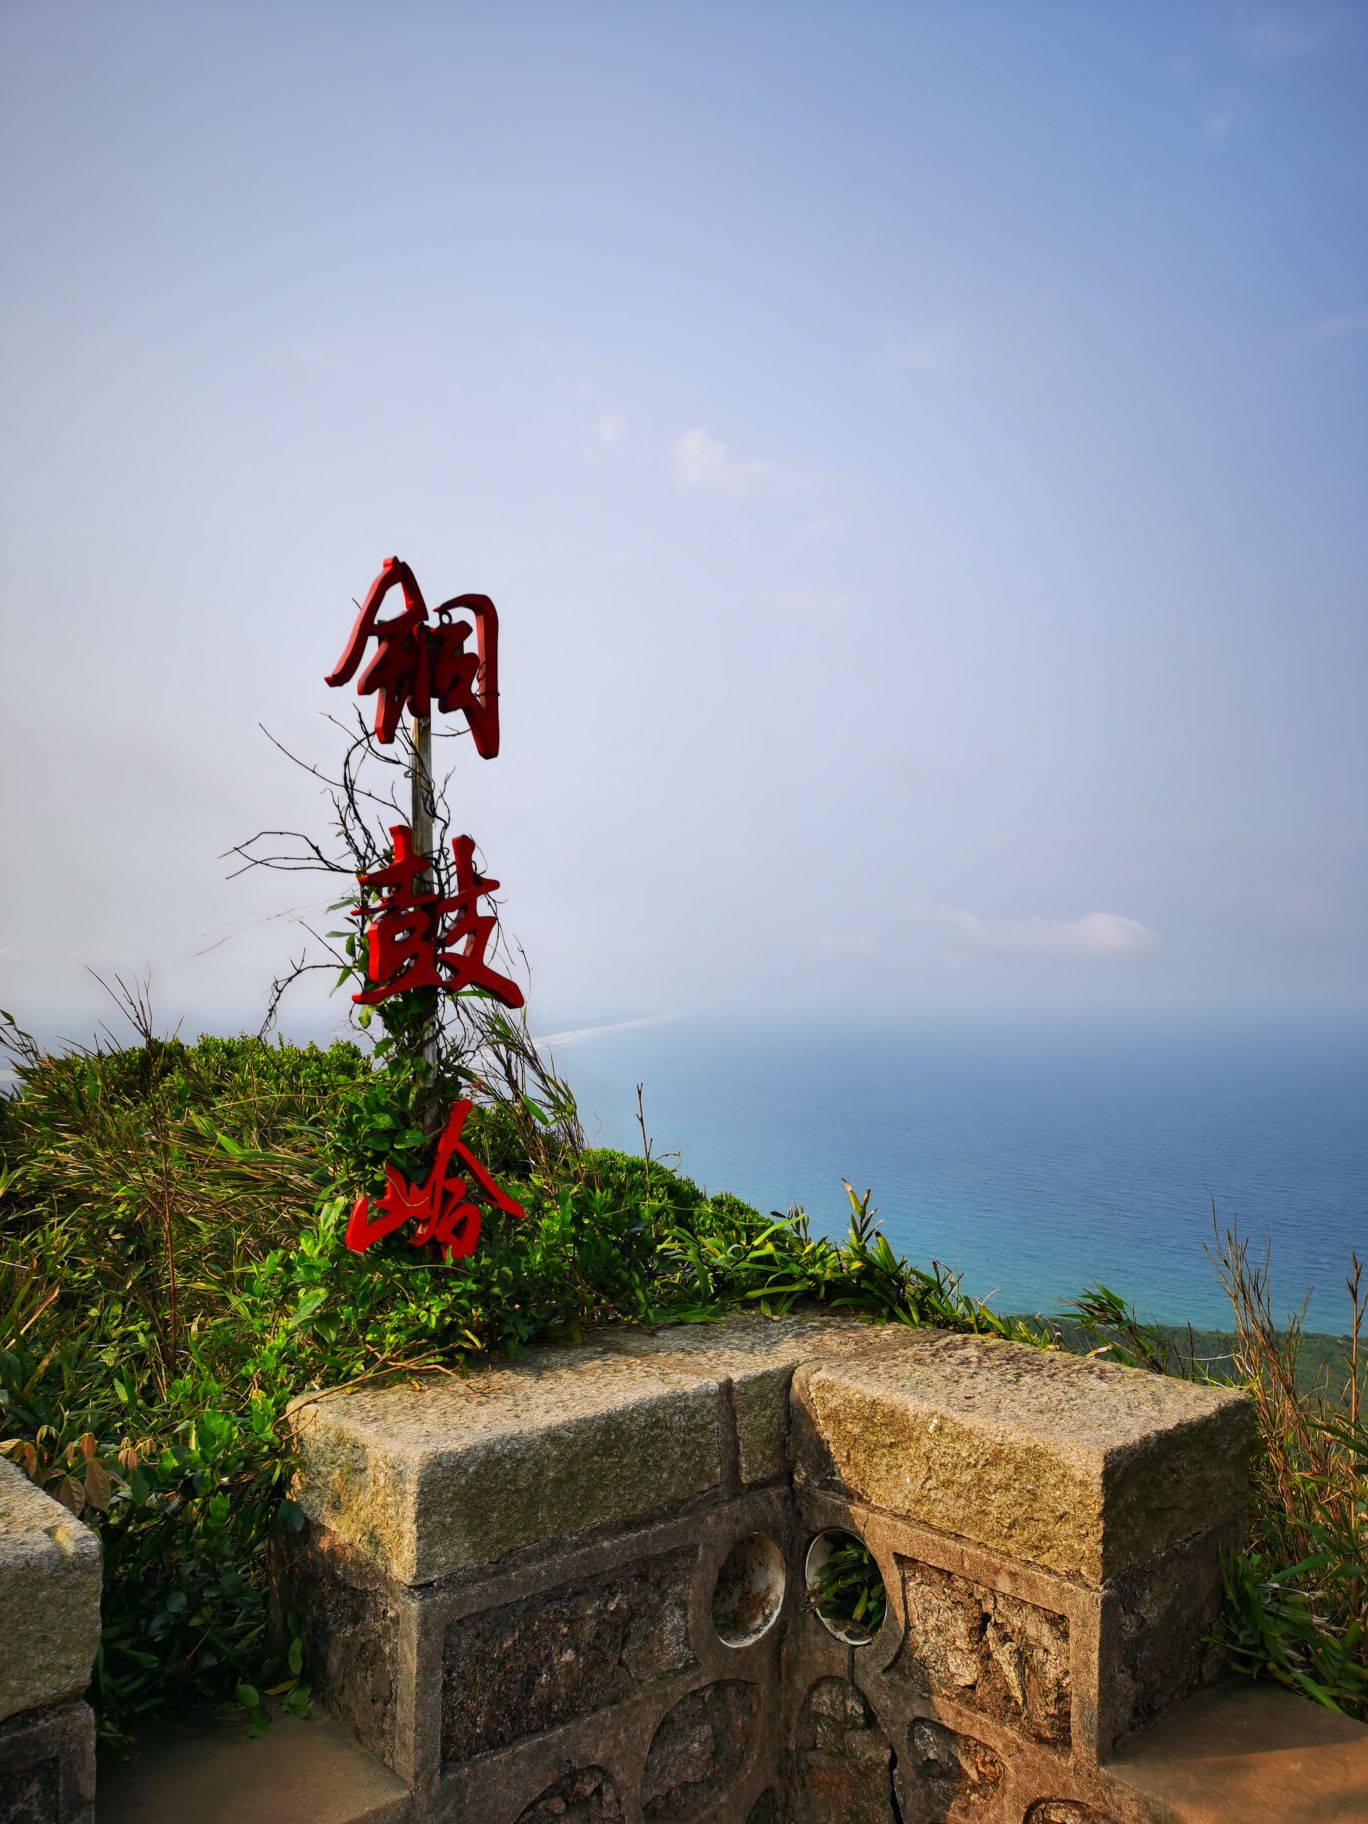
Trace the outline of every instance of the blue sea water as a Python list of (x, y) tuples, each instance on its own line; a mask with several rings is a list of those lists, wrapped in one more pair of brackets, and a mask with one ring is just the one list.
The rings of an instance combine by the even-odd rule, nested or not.
[(657, 1151), (710, 1190), (729, 1189), (766, 1210), (802, 1204), (823, 1232), (842, 1232), (849, 1210), (841, 1180), (869, 1188), (893, 1246), (921, 1264), (936, 1258), (963, 1272), (965, 1287), (1007, 1311), (1055, 1311), (1089, 1282), (1106, 1282), (1155, 1320), (1225, 1327), (1229, 1313), (1203, 1247), (1212, 1240), (1212, 1207), (1223, 1226), (1236, 1220), (1257, 1255), (1270, 1245), (1275, 1299), (1283, 1312), (1311, 1294), (1308, 1328), (1343, 1332), (1349, 1320), (1344, 1281), (1352, 1249), (1368, 1261), (1368, 1022), (1321, 1020), (995, 1024), (978, 1020), (832, 1030), (727, 1025), (684, 1019), (606, 1031), (553, 1044), (554, 1056), (576, 1091), (591, 1140), (639, 1151), (634, 1084), (644, 1083), (646, 1123)]

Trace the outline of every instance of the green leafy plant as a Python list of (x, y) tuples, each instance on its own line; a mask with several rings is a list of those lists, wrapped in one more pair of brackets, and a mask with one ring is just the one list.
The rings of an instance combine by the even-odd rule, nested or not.
[(1353, 1256), (1346, 1282), (1351, 1318), (1338, 1375), (1325, 1362), (1308, 1384), (1300, 1373), (1303, 1313), (1279, 1325), (1271, 1307), (1269, 1262), (1255, 1263), (1234, 1229), (1216, 1233), (1212, 1254), (1236, 1324), (1229, 1378), (1251, 1394), (1257, 1419), (1251, 1527), (1246, 1547), (1225, 1559), (1226, 1639), (1235, 1669), (1276, 1679), (1334, 1710), (1368, 1721), (1368, 1426), (1362, 1332), (1368, 1306), (1360, 1262)]
[(810, 1572), (807, 1603), (836, 1633), (847, 1638), (856, 1635), (872, 1640), (882, 1623), (887, 1607), (885, 1587), (875, 1558), (863, 1542), (852, 1534), (825, 1535), (830, 1543), (827, 1557)]

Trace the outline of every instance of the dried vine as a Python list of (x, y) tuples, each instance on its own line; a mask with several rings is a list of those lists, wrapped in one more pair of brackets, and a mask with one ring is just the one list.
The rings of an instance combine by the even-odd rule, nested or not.
[[(373, 1016), (383, 1031), (372, 1047), (378, 1060), (426, 1058), (430, 1077), (429, 1119), (436, 1129), (455, 1090), (508, 1107), (525, 1127), (530, 1156), (545, 1163), (552, 1152), (583, 1147), (573, 1095), (538, 1048), (522, 1011), (510, 1015), (484, 990), (468, 988), (456, 992), (395, 994), (372, 1008), (350, 1004), (349, 1019), (358, 1032), (372, 1036)], [(383, 747), (359, 710), (352, 726), (330, 714), (326, 719), (345, 734), (347, 743), (335, 777), (295, 754), (263, 728), (265, 734), (286, 758), (320, 783), (331, 809), (331, 847), (300, 831), (264, 828), (224, 854), (238, 860), (230, 879), (257, 868), (320, 874), (348, 882), (346, 894), (332, 901), (327, 910), (351, 914), (365, 904), (357, 877), (383, 868), (392, 859), (391, 827), (409, 823), (414, 746), (408, 727), (401, 725), (395, 744)], [(335, 973), (334, 989), (368, 986), (364, 918), (350, 918), (340, 929), (321, 931), (299, 920), (310, 941), (271, 984), (260, 1036), (274, 1028), (284, 996), (304, 976), (320, 971)], [(443, 899), (455, 891), (448, 773), (440, 779), (423, 771), (423, 803), (433, 830), (430, 887)], [(530, 969), (521, 946), (508, 946), (499, 927), (494, 948), (503, 965), (527, 977)], [(434, 731), (435, 740), (457, 739)]]

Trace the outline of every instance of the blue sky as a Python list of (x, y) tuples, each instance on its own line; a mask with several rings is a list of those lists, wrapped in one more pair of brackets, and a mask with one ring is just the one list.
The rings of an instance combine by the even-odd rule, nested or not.
[[(305, 878), (226, 882), (220, 852), (261, 824), (319, 827), (323, 806), (256, 728), (324, 764), (335, 751), (322, 679), (383, 556), (407, 557), (432, 598), (484, 589), (502, 610), (504, 753), (487, 765), (460, 743), (454, 790), (533, 964), (532, 1017), (543, 1029), (671, 1011), (799, 1012), (1365, 1006), (1368, 575), (1368, 10), (1322, 5), (588, 5), (9, 6), (0, 15), (0, 193), (7, 264), (1, 358), (7, 896), (0, 1001), (44, 1029), (87, 1030), (102, 1004), (84, 969), (149, 971), (167, 1023), (254, 1028), (268, 981), (318, 897)], [(295, 1028), (326, 1027), (342, 1009), (304, 995)]]

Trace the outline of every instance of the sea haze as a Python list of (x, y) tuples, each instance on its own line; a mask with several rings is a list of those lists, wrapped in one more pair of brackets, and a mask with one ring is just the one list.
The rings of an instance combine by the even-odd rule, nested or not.
[(963, 1271), (966, 1288), (1008, 1311), (1054, 1311), (1090, 1281), (1108, 1283), (1152, 1319), (1224, 1328), (1230, 1316), (1206, 1255), (1214, 1206), (1222, 1225), (1237, 1221), (1258, 1254), (1271, 1243), (1275, 1300), (1284, 1311), (1310, 1292), (1309, 1328), (1343, 1332), (1349, 1321), (1343, 1283), (1352, 1249), (1368, 1259), (1368, 1022), (1305, 1019), (1051, 1024), (965, 1022), (824, 1031), (675, 1020), (557, 1038), (552, 1051), (578, 1095), (590, 1140), (639, 1151), (634, 1084), (644, 1082), (646, 1122), (656, 1150), (710, 1190), (729, 1189), (765, 1210), (803, 1204), (820, 1231), (842, 1231), (848, 1210), (841, 1179), (870, 1188), (891, 1244), (921, 1264), (935, 1258)]

